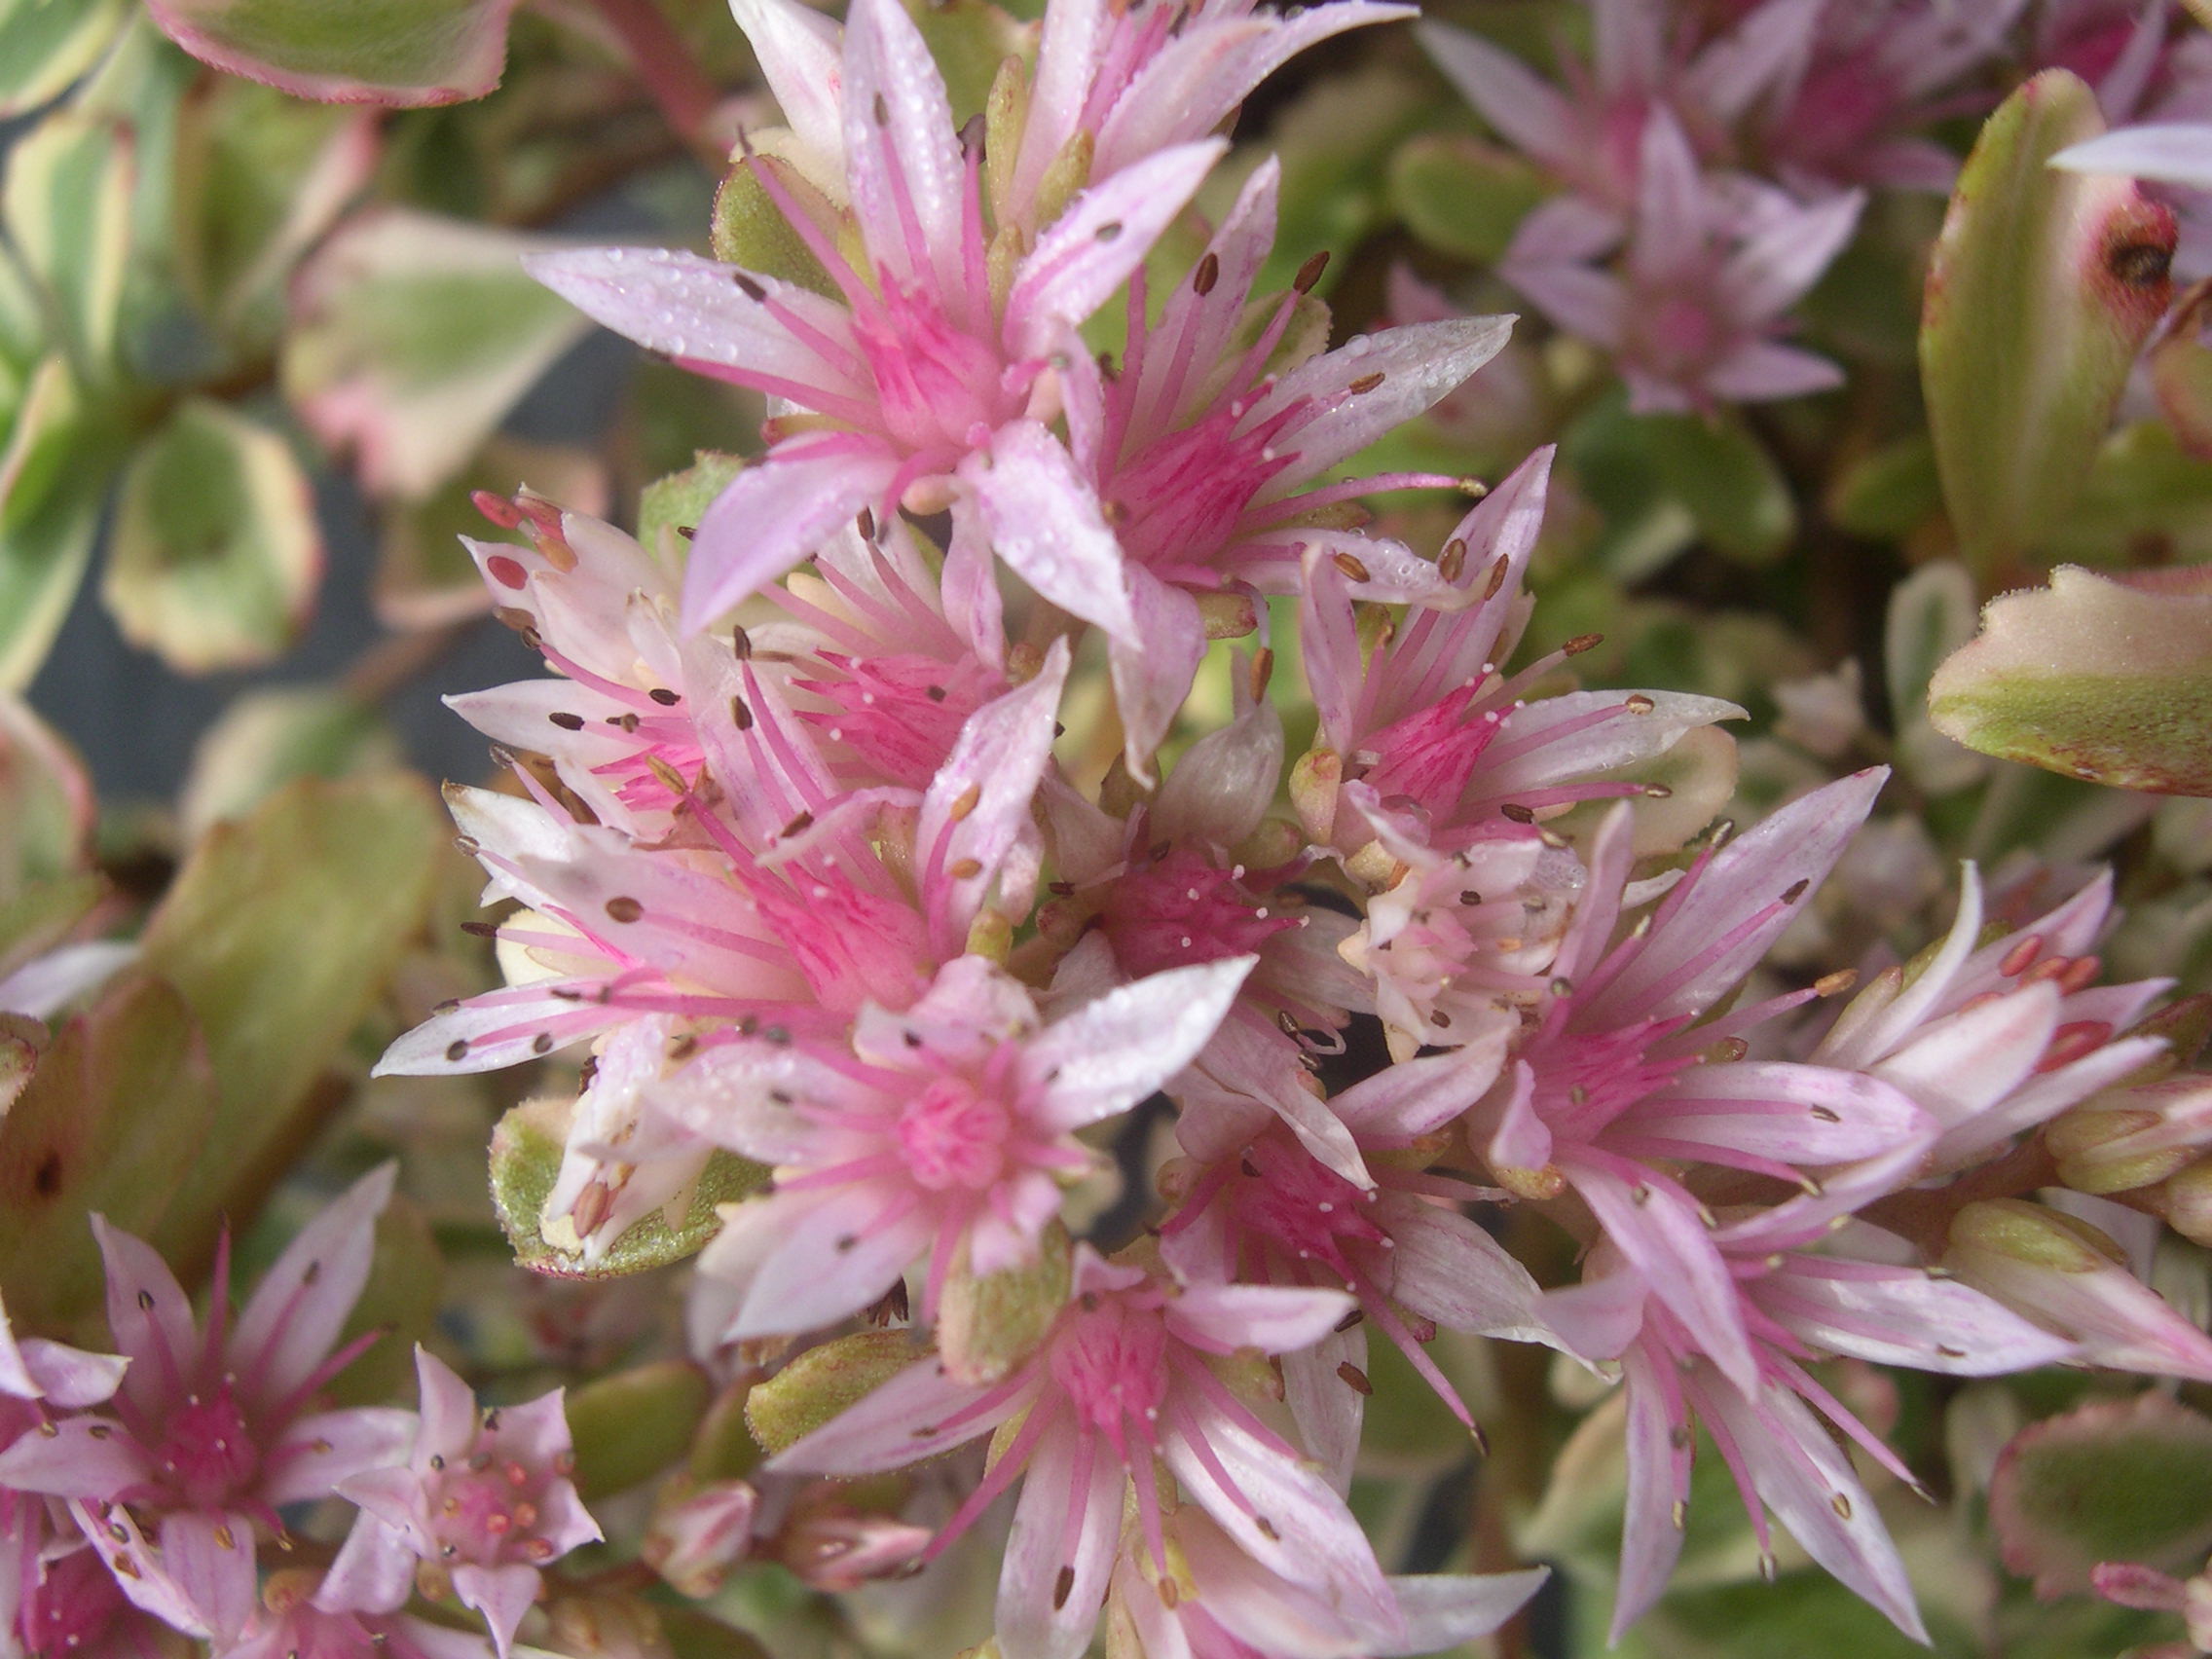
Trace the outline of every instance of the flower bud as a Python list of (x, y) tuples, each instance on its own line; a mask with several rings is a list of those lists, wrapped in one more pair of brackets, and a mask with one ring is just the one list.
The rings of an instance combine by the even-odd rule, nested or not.
[(2199, 1151), (2212, 1144), (2212, 1080), (2196, 1073), (2184, 1073), (2103, 1092), (2053, 1122), (2046, 1130), (2046, 1142), (2057, 1161), (2061, 1180), (2076, 1190), (2095, 1194), (2127, 1192), (2165, 1180), (2191, 1163)]
[(933, 1530), (885, 1516), (828, 1507), (794, 1516), (763, 1549), (814, 1589), (834, 1593), (851, 1592), (868, 1580), (898, 1574), (913, 1563), (934, 1537)]
[(695, 1488), (684, 1480), (669, 1482), (648, 1528), (641, 1552), (644, 1560), (678, 1593), (699, 1600), (713, 1595), (720, 1586), (730, 1567), (750, 1554), (757, 1496), (752, 1485), (741, 1480), (721, 1481)]

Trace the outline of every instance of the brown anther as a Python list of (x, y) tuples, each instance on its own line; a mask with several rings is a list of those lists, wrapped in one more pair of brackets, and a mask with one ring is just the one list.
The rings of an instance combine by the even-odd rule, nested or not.
[(983, 869), (982, 863), (973, 858), (965, 858), (954, 862), (946, 866), (946, 872), (953, 880), (970, 880), (980, 874)]
[(1347, 391), (1353, 395), (1362, 395), (1376, 389), (1384, 384), (1385, 376), (1382, 372), (1374, 372), (1354, 380), (1347, 385)]
[(779, 839), (789, 839), (800, 834), (812, 827), (814, 820), (811, 812), (802, 811), (787, 824), (780, 832)]
[(654, 687), (647, 692), (648, 697), (656, 704), (663, 707), (675, 707), (682, 701), (681, 694), (671, 689), (663, 687)]
[(1653, 712), (1656, 705), (1652, 698), (1641, 693), (1635, 693), (1625, 699), (1622, 706), (1630, 713), (1636, 715), (1647, 715)]
[(1360, 1396), (1370, 1396), (1374, 1391), (1372, 1382), (1364, 1372), (1347, 1360), (1337, 1366), (1337, 1377)]
[(1195, 292), (1202, 297), (1211, 293), (1218, 280), (1220, 270), (1220, 263), (1217, 255), (1209, 250), (1200, 260), (1193, 273), (1192, 285)]
[(550, 722), (563, 729), (573, 732), (581, 730), (585, 723), (584, 717), (572, 713), (565, 712), (555, 712), (548, 715)]
[(1372, 579), (1368, 567), (1349, 552), (1340, 551), (1332, 555), (1332, 562), (1342, 573), (1354, 582), (1366, 582)]
[(954, 822), (960, 822), (969, 817), (979, 803), (982, 791), (980, 781), (971, 783), (952, 803), (948, 810), (948, 817)]
[(1810, 878), (1802, 878), (1790, 886), (1782, 896), (1781, 901), (1784, 904), (1795, 904), (1810, 888)]
[(731, 273), (732, 283), (751, 301), (756, 304), (764, 302), (766, 297), (766, 291), (762, 285), (742, 270), (736, 270)]
[(1493, 599), (1500, 593), (1510, 573), (1510, 562), (1506, 556), (1500, 555), (1491, 567), (1484, 594), (1485, 600)]
[(1467, 543), (1463, 537), (1455, 537), (1447, 542), (1440, 555), (1437, 564), (1439, 574), (1447, 581), (1456, 583), (1463, 571), (1467, 550)]
[(644, 905), (634, 898), (622, 896), (608, 899), (604, 907), (608, 916), (616, 923), (629, 924), (639, 921), (644, 913)]
[(1071, 1566), (1064, 1566), (1058, 1570), (1053, 1593), (1053, 1607), (1055, 1611), (1063, 1608), (1072, 1592), (1076, 1577), (1075, 1568)]
[(1275, 657), (1272, 647), (1261, 646), (1256, 649), (1251, 659), (1248, 680), (1249, 694), (1255, 703), (1263, 700), (1273, 672)]
[(1330, 256), (1327, 250), (1322, 250), (1309, 257), (1300, 268), (1293, 279), (1292, 287), (1301, 294), (1309, 293), (1319, 280), (1327, 266)]
[(445, 1051), (445, 1056), (449, 1063), (457, 1063), (465, 1058), (469, 1051), (469, 1045), (466, 1039), (457, 1039), (448, 1046)]
[(1564, 655), (1572, 656), (1585, 653), (1603, 644), (1604, 636), (1599, 633), (1589, 633), (1572, 637), (1560, 647)]

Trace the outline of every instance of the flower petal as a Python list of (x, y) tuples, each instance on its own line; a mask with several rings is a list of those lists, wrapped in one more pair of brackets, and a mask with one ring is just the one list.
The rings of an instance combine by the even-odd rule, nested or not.
[(300, 1233), (263, 1277), (238, 1320), (225, 1350), (230, 1363), (261, 1401), (271, 1405), (291, 1395), (324, 1363), (366, 1282), (375, 1247), (375, 1227), (390, 1197), (398, 1165), (388, 1161), (359, 1179)]

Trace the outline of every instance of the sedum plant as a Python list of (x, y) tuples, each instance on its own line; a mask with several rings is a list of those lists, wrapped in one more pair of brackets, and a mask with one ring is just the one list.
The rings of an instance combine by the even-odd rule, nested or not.
[[(1196, 2), (484, 0), (0, 0), (0, 1656), (1153, 1659), (2212, 1652), (2212, 1124), (2206, 582), (2212, 525), (2203, 228), (2212, 171), (2212, 40), (2195, 15), (2132, 0), (1624, 0)], [(175, 802), (96, 798), (103, 744), (49, 665), (102, 627), (174, 676), (261, 668), (203, 736)], [(425, 684), (492, 744), (490, 767), (431, 797), (400, 708)], [(542, 435), (594, 323), (641, 346), (592, 435)], [(315, 611), (357, 594), (377, 635), (335, 679), (291, 654)]]

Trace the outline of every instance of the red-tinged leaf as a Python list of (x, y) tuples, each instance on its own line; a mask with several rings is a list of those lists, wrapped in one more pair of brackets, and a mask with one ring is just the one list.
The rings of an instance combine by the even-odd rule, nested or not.
[(1936, 729), (1982, 753), (2112, 786), (2166, 793), (2212, 795), (2212, 571), (2192, 568), (2113, 577), (2062, 566), (2046, 588), (2003, 596), (1984, 608), (1981, 635), (1942, 664), (1930, 685), (1930, 716)]
[(152, 18), (178, 45), (214, 67), (316, 101), (413, 108), (481, 97), (498, 85), (505, 59), (507, 26), (514, 0), (147, 0)]
[(2159, 1394), (2148, 1392), (2126, 1401), (2100, 1400), (2026, 1429), (2008, 1446), (1999, 1460), (1990, 1491), (1990, 1516), (2008, 1567), (2034, 1580), (2037, 1595), (2047, 1598), (2088, 1589), (2090, 1569), (2104, 1562), (2139, 1563), (2166, 1570), (2193, 1570), (2212, 1546), (2212, 1420)]
[(2138, 349), (2166, 307), (2175, 229), (2172, 216), (2121, 176), (2054, 171), (2051, 156), (2104, 129), (2093, 93), (2077, 76), (2051, 69), (2019, 88), (1987, 123), (1961, 174), (1930, 269), (1921, 326), (1920, 354), (1929, 415), (1947, 503), (1968, 559), (1983, 576), (2019, 567), (2081, 489)]

